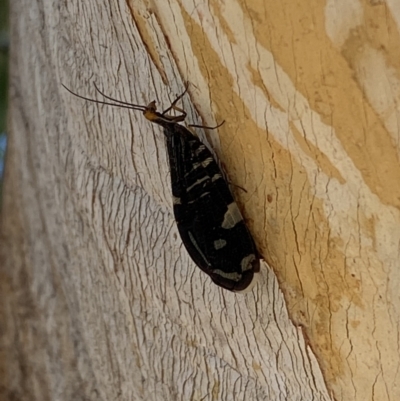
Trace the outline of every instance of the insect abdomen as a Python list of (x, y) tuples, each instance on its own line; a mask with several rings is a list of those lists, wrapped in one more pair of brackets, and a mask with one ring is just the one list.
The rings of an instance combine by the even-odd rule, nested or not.
[(208, 148), (202, 143), (183, 126), (175, 124), (163, 128), (167, 139), (167, 145), (170, 163), (174, 213), (178, 228), (183, 242), (188, 252), (197, 265), (210, 276), (215, 283), (232, 291), (242, 291), (252, 282), (254, 273), (259, 271), (259, 260), (254, 243), (220, 169)]

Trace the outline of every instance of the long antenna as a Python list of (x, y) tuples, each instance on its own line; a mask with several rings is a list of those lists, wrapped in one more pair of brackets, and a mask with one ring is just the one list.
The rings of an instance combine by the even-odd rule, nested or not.
[[(118, 103), (132, 107), (144, 108), (147, 109), (147, 107), (145, 106), (138, 105), (131, 103), (119, 100), (111, 97), (107, 95), (103, 92), (97, 87), (96, 83), (93, 83), (94, 86), (97, 92), (100, 94), (105, 98)], [(140, 110), (142, 110), (141, 108)]]
[(100, 104), (107, 105), (124, 108), (134, 110), (138, 110), (143, 112), (149, 109), (145, 106), (137, 105), (121, 101), (110, 97), (106, 95), (99, 90), (95, 84), (94, 85), (97, 91), (103, 96), (107, 99), (111, 100), (117, 103), (112, 103), (99, 100), (86, 97), (75, 93), (63, 84), (61, 83), (62, 86), (69, 92), (73, 95), (84, 100), (85, 100)]

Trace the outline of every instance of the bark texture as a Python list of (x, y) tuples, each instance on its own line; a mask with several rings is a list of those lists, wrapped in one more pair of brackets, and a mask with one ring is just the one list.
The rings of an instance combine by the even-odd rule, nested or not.
[[(400, 10), (395, 1), (291, 1), (253, 0), (197, 2), (191, 0), (113, 1), (11, 1), (10, 133), (1, 221), (0, 312), (0, 398), (6, 400), (187, 400), (396, 401), (400, 399), (400, 258), (400, 167), (399, 163), (400, 79)], [(234, 191), (265, 261), (258, 286), (247, 295), (235, 295), (218, 288), (192, 263), (182, 245), (173, 218), (167, 158), (161, 128), (152, 125), (137, 112), (97, 105), (75, 98), (62, 88), (61, 83), (84, 96), (98, 97), (93, 82), (114, 98), (145, 105), (153, 99), (166, 108), (187, 80), (191, 83), (183, 104), (190, 123), (213, 126), (225, 118), (226, 122), (217, 132), (197, 130), (198, 135), (214, 149), (232, 182), (247, 189)]]

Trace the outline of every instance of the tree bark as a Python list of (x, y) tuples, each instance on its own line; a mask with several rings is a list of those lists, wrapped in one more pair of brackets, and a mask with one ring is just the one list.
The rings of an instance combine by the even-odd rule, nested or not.
[[(165, 1), (29, 1), (11, 1), (11, 56), (9, 138), (1, 220), (1, 323), (0, 398), (6, 400), (314, 400), (394, 401), (400, 399), (400, 351), (399, 245), (400, 241), (399, 86), (400, 11), (393, 2), (342, 2), (246, 0), (221, 2)], [(226, 123), (217, 131), (195, 131), (215, 151), (231, 182), (247, 190), (232, 189), (264, 260), (258, 285), (248, 295), (233, 294), (218, 287), (192, 263), (182, 244), (173, 218), (168, 163), (162, 130), (137, 112), (90, 103), (69, 94), (61, 84), (84, 96), (100, 99), (93, 82), (113, 98), (144, 105), (155, 99), (161, 109), (168, 107), (175, 95), (181, 92), (187, 80), (191, 85), (183, 101), (188, 123), (212, 126), (225, 119)]]

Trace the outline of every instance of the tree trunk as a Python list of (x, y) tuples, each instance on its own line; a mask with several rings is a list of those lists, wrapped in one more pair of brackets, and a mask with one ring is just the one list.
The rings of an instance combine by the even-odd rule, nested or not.
[[(292, 400), (394, 401), (400, 399), (400, 296), (399, 246), (400, 242), (399, 83), (400, 12), (391, 1), (343, 2), (245, 0), (220, 2), (164, 1), (41, 1), (16, 0), (11, 2), (11, 56), (9, 136), (1, 227), (1, 325), (0, 398), (6, 400)], [(232, 183), (247, 190), (232, 189), (264, 260), (258, 285), (249, 294), (233, 294), (218, 287), (193, 264), (182, 244), (173, 217), (168, 163), (162, 130), (149, 122), (139, 112), (95, 104), (70, 95), (61, 84), (84, 96), (100, 99), (93, 82), (113, 98), (144, 105), (155, 99), (160, 109), (168, 107), (175, 95), (181, 92), (187, 80), (190, 84), (182, 106), (188, 114), (187, 123), (210, 125), (227, 121), (218, 131), (195, 131), (216, 153)]]

